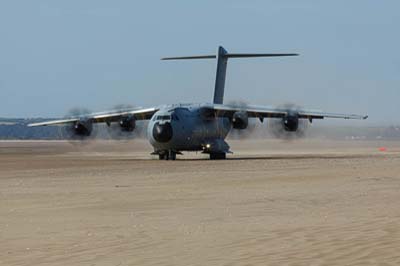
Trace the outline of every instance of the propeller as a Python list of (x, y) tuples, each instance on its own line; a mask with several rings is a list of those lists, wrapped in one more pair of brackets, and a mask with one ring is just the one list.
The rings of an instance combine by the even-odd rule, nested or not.
[(85, 117), (91, 112), (85, 108), (72, 108), (64, 118), (78, 117), (81, 119), (74, 123), (67, 124), (59, 127), (59, 139), (65, 139), (71, 141), (71, 143), (76, 144), (82, 144), (82, 142), (94, 139), (97, 134), (97, 129), (95, 125), (88, 119)]
[[(248, 122), (246, 127), (241, 129), (233, 127), (229, 133), (229, 137), (233, 138), (234, 139), (242, 139), (247, 138), (253, 134), (256, 130), (257, 128), (257, 124), (255, 119), (248, 118)], [(244, 101), (239, 100), (235, 101), (232, 101), (228, 103), (229, 106), (236, 107), (236, 108), (245, 110), (248, 106), (248, 104)]]
[[(135, 117), (130, 115), (122, 117), (118, 122), (112, 122), (105, 127), (107, 127), (108, 137), (115, 140), (126, 140), (138, 137), (143, 135), (144, 129), (144, 125), (142, 121), (136, 121)], [(127, 111), (131, 110), (135, 108), (133, 105), (127, 104), (119, 104), (114, 106), (113, 110), (119, 112)]]
[(299, 119), (298, 112), (301, 108), (294, 104), (289, 103), (277, 107), (280, 109), (286, 110), (288, 116), (281, 118), (273, 118), (269, 120), (268, 128), (270, 132), (274, 137), (286, 140), (290, 140), (297, 139), (305, 137), (306, 131), (309, 125), (308, 120), (304, 119)]

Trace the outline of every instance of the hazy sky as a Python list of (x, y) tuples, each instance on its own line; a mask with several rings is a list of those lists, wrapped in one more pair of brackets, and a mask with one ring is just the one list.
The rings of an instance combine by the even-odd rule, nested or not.
[(85, 107), (93, 111), (107, 110), (117, 104), (126, 103), (144, 107), (166, 103), (183, 102), (212, 102), (215, 71), (214, 60), (178, 61), (160, 61), (159, 57), (215, 53), (217, 45), (222, 45), (230, 52), (299, 52), (301, 57), (288, 58), (233, 59), (229, 61), (225, 94), (225, 100), (244, 100), (253, 104), (264, 104), (273, 105), (288, 102), (296, 102), (305, 107), (333, 112), (368, 113), (370, 117), (369, 123), (400, 123), (400, 1), (369, 0), (349, 1), (264, 1), (140, 1), (63, 0), (33, 1), (5, 0), (0, 2), (0, 90), (1, 94), (0, 117), (45, 116), (62, 116), (72, 107)]

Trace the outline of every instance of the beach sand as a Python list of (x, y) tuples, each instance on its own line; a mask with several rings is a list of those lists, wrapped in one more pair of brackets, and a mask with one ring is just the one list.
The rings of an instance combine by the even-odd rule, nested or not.
[[(66, 142), (48, 141), (0, 141), (0, 265), (206, 265), (400, 265), (400, 142), (304, 140), (293, 142), (284, 142), (277, 140), (260, 140), (230, 141), (234, 154), (228, 156), (228, 160), (210, 162), (206, 155), (191, 153), (179, 156), (177, 161), (160, 161), (149, 155), (152, 149), (144, 140), (125, 142), (98, 141), (83, 145), (72, 145)], [(386, 147), (386, 151), (380, 151), (379, 147)]]

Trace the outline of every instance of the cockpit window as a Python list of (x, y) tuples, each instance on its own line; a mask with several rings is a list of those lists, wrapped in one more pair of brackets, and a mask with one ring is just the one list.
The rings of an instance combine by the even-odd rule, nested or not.
[(169, 115), (159, 115), (161, 116), (157, 116), (157, 120), (162, 120), (160, 121), (167, 120), (171, 120), (171, 116)]

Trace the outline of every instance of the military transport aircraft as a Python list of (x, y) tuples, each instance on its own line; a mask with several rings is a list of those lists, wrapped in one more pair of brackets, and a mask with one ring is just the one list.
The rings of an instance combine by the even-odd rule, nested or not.
[(298, 54), (287, 53), (277, 54), (258, 54), (228, 53), (221, 45), (217, 50), (216, 55), (208, 55), (162, 58), (162, 60), (203, 59), (216, 59), (217, 63), (213, 103), (193, 104), (175, 104), (142, 109), (135, 109), (112, 112), (96, 113), (52, 121), (31, 124), (28, 126), (67, 125), (78, 136), (90, 136), (94, 123), (106, 123), (109, 127), (113, 123), (118, 123), (121, 131), (131, 132), (135, 129), (136, 121), (141, 120), (149, 120), (147, 131), (147, 136), (154, 149), (153, 155), (158, 155), (160, 160), (175, 160), (177, 154), (181, 154), (181, 151), (201, 151), (209, 155), (211, 159), (226, 159), (226, 153), (230, 153), (230, 148), (225, 139), (231, 129), (245, 130), (248, 125), (249, 118), (257, 118), (262, 122), (267, 118), (280, 119), (280, 124), (283, 130), (289, 132), (299, 131), (299, 121), (307, 120), (311, 122), (315, 119), (333, 118), (352, 119), (366, 119), (367, 116), (327, 113), (316, 111), (309, 111), (298, 108), (274, 108), (259, 106), (237, 106), (223, 104), (225, 81), (228, 58), (267, 57), (298, 56)]

